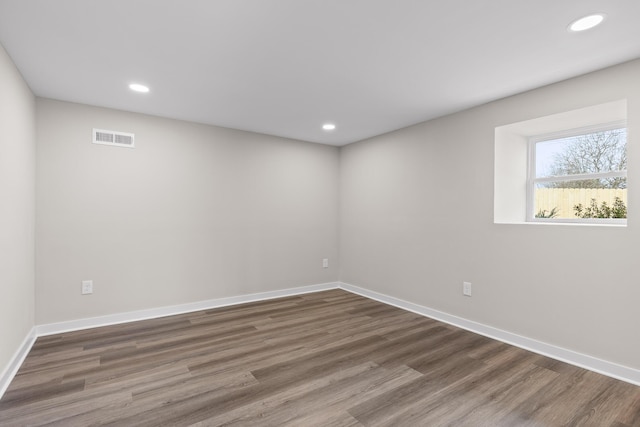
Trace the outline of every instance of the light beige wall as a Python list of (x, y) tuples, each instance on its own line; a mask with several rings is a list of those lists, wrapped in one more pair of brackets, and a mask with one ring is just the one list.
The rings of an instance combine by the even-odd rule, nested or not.
[[(335, 281), (337, 277), (338, 148), (118, 111), (44, 99), (37, 99), (38, 160), (37, 191), (36, 322), (41, 324)], [(91, 143), (92, 128), (135, 133), (136, 149), (96, 145)], [(94, 295), (81, 296), (81, 280), (94, 280)], [(322, 269), (322, 258), (330, 258), (330, 268)]]
[(34, 325), (34, 219), (35, 183), (35, 101), (33, 95), (2, 46), (0, 46), (0, 375), (16, 351)]
[[(640, 136), (640, 61), (634, 61), (344, 147), (341, 151), (340, 246), (342, 281), (535, 339), (634, 368), (640, 368), (640, 341), (638, 337), (638, 303), (640, 299), (640, 276), (637, 265), (640, 236)], [(629, 160), (629, 208), (628, 227), (512, 224), (493, 224), (494, 128), (498, 126), (624, 98), (628, 98)], [(462, 296), (462, 281), (473, 282), (472, 298)]]

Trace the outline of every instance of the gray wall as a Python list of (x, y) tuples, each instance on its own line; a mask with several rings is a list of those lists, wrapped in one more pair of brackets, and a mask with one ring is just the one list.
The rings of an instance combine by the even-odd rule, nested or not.
[[(52, 100), (37, 99), (38, 162), (37, 187), (36, 323), (41, 324), (336, 281), (338, 277), (338, 148), (328, 146)], [(91, 144), (93, 128), (135, 133), (136, 149)], [(81, 280), (94, 280), (94, 294), (81, 296)], [(322, 269), (322, 258), (330, 258), (330, 268)]]
[(0, 47), (0, 374), (4, 370), (34, 324), (34, 210), (35, 190), (34, 186), (35, 174), (35, 98), (1, 45)]
[[(640, 343), (638, 339), (640, 280), (637, 266), (640, 237), (640, 147), (637, 142), (640, 131), (640, 61), (634, 61), (344, 147), (341, 151), (340, 237), (341, 275), (342, 281), (515, 333), (631, 367), (640, 369)], [(629, 210), (628, 227), (493, 224), (494, 156), (494, 127), (624, 98), (628, 99), (629, 159)], [(473, 282), (472, 298), (462, 296), (462, 281)]]
[[(636, 265), (639, 228), (640, 150), (634, 142), (640, 127), (640, 61), (635, 61), (351, 145), (343, 149), (129, 113), (42, 99), (36, 102), (4, 51), (0, 51), (0, 197), (0, 256), (2, 260), (0, 311), (0, 366), (5, 366), (34, 323), (41, 324), (339, 280), (630, 367), (640, 368), (640, 344), (637, 338), (637, 303), (640, 299)], [(494, 127), (620, 99), (627, 99), (629, 130), (629, 227), (610, 227), (498, 224), (493, 223)], [(132, 150), (90, 144), (92, 127), (136, 133), (136, 148)], [(80, 296), (80, 281), (94, 279), (94, 295)], [(461, 281), (473, 282), (473, 298), (462, 297)], [(36, 286), (34, 294), (34, 221), (36, 226)], [(37, 216), (34, 220), (34, 173), (37, 181)], [(37, 169), (35, 173), (34, 132), (37, 127)], [(321, 258), (331, 259), (330, 269), (321, 269)]]

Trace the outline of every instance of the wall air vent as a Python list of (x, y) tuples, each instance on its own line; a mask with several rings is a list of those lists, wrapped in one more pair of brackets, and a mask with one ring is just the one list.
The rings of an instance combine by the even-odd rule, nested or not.
[(129, 148), (135, 148), (134, 139), (134, 134), (130, 133), (120, 132), (98, 129), (93, 128), (93, 143), (98, 144), (115, 146)]

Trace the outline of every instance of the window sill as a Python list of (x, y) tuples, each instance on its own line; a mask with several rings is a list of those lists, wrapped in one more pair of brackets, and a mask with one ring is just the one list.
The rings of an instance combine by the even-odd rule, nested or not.
[(510, 222), (494, 222), (494, 224), (501, 225), (527, 225), (558, 226), (575, 226), (598, 227), (613, 227), (622, 228), (627, 227), (627, 221), (603, 222), (597, 221), (589, 222), (563, 221), (559, 221), (532, 221)]

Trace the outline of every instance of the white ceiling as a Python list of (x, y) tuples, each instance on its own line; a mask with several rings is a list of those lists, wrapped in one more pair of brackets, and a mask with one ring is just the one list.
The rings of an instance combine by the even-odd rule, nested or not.
[[(640, 57), (640, 0), (141, 0), (0, 0), (0, 40), (37, 96), (144, 113), (334, 145), (342, 145), (632, 59)], [(594, 12), (604, 12), (608, 16), (601, 26), (583, 33), (570, 33), (565, 30), (572, 20)], [(126, 88), (132, 81), (147, 84), (152, 91), (144, 96)], [(334, 122), (338, 129), (327, 133), (320, 128), (324, 122)]]

